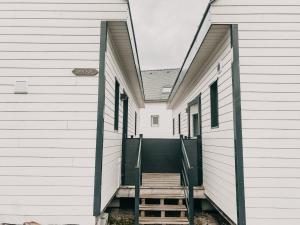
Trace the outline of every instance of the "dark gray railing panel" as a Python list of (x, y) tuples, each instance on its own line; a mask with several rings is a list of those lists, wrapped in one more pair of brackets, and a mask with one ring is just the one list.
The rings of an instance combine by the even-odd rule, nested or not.
[(191, 167), (193, 167), (192, 177), (193, 183), (195, 186), (202, 185), (199, 183), (198, 174), (198, 165), (199, 161), (198, 158), (197, 139), (183, 139), (189, 161), (191, 165)]
[(126, 138), (125, 153), (125, 172), (124, 185), (134, 185), (135, 183), (135, 174), (136, 170), (135, 169), (137, 161), (139, 146), (140, 139), (138, 138), (128, 138), (127, 140)]
[(181, 173), (181, 164), (180, 143), (180, 139), (143, 139), (143, 152), (142, 156), (143, 166), (143, 172), (148, 173)]

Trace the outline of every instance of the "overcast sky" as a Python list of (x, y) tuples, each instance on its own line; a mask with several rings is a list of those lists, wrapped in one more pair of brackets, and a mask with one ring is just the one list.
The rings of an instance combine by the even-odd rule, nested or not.
[(133, 20), (141, 66), (141, 70), (165, 68), (179, 68), (181, 66), (198, 27), (205, 9), (207, 0), (130, 0)]

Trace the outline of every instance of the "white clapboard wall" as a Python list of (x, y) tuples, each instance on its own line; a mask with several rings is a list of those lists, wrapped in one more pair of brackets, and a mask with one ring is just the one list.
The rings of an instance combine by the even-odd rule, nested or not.
[[(99, 68), (100, 24), (102, 19), (126, 19), (128, 15), (127, 1), (123, 0), (12, 0), (8, 1), (0, 0), (0, 158), (0, 222), (15, 223), (20, 224), (25, 221), (34, 220), (44, 224), (94, 224), (95, 220), (92, 215), (93, 207), (94, 173), (96, 133), (98, 77), (77, 77), (72, 74), (74, 68)], [(107, 102), (105, 122), (104, 163), (104, 181), (108, 183), (103, 186), (104, 199), (102, 204), (106, 204), (118, 184), (117, 177), (119, 173), (118, 160), (120, 156), (120, 135), (111, 131), (111, 113), (112, 105), (109, 101), (114, 93), (109, 85), (114, 76), (123, 76), (110, 47), (107, 56), (107, 86), (106, 90)], [(14, 94), (14, 85), (16, 81), (28, 81), (28, 94)], [(134, 104), (130, 102), (130, 132), (132, 133)], [(126, 84), (121, 82), (121, 87), (126, 88)]]
[(104, 118), (105, 122), (104, 129), (104, 141), (103, 160), (102, 183), (102, 192), (101, 209), (103, 209), (109, 202), (114, 195), (120, 185), (121, 179), (121, 159), (122, 141), (123, 119), (123, 103), (120, 99), (119, 112), (119, 127), (118, 131), (114, 131), (114, 112), (115, 90), (115, 79), (117, 79), (120, 84), (120, 94), (123, 93), (124, 88), (129, 99), (128, 112), (128, 136), (135, 135), (135, 113), (139, 114), (137, 104), (135, 103), (133, 95), (127, 84), (126, 75), (121, 69), (120, 63), (118, 59), (118, 55), (116, 51), (114, 51), (114, 46), (109, 34), (107, 38), (109, 38), (106, 56), (106, 84), (105, 109), (105, 114)]
[[(196, 78), (186, 90), (190, 90), (183, 101), (176, 103), (173, 112), (173, 118), (175, 118), (175, 133), (178, 134), (178, 114), (181, 113), (181, 133), (188, 136), (188, 120), (186, 110), (188, 104), (201, 93), (202, 109), (202, 121), (203, 155), (203, 173), (205, 194), (234, 221), (236, 221), (235, 165), (234, 152), (233, 117), (231, 67), (232, 55), (229, 29), (220, 45), (216, 47), (217, 51), (213, 52), (211, 57), (202, 72), (199, 72)], [(218, 79), (219, 111), (219, 128), (211, 128), (210, 107), (210, 85)], [(221, 60), (223, 63), (223, 69), (220, 75), (217, 69), (217, 65)]]
[(238, 24), (239, 30), (241, 84), (242, 114), (245, 176), (245, 185), (247, 225), (279, 225), (283, 224), (296, 225), (300, 224), (300, 182), (299, 178), (300, 170), (300, 68), (300, 0), (216, 0), (211, 9), (212, 17), (212, 23), (231, 23)]

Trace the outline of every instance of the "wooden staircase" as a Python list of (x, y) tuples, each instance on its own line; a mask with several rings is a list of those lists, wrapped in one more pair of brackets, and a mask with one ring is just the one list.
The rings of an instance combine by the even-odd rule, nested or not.
[(181, 188), (180, 181), (180, 174), (160, 173), (142, 173), (142, 188), (152, 188), (154, 192), (145, 194), (141, 193), (140, 195), (141, 203), (140, 201), (139, 211), (140, 213), (139, 224), (154, 225), (154, 224), (171, 225), (189, 224), (186, 214), (187, 212), (187, 208), (185, 204), (185, 197), (183, 193), (173, 194), (167, 191), (173, 188)]

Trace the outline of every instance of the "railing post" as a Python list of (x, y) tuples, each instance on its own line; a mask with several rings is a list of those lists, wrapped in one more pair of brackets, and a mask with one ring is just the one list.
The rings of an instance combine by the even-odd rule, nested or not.
[[(183, 135), (181, 134), (179, 138), (180, 142), (180, 151), (181, 157), (183, 160), (182, 146)], [(180, 178), (181, 184), (182, 186), (184, 182), (183, 181), (183, 176), (181, 172), (180, 174)], [(183, 170), (183, 164), (180, 166), (182, 166), (181, 171)]]
[(134, 223), (135, 225), (139, 225), (139, 214), (140, 196), (140, 188), (142, 183), (141, 179), (142, 165), (141, 159), (142, 161), (142, 143), (143, 135), (141, 134), (140, 133), (139, 138), (140, 138), (139, 145), (138, 153), (137, 164), (135, 168), (135, 206)]
[(189, 186), (189, 223), (190, 225), (194, 225), (194, 191), (193, 176), (192, 178), (193, 174), (193, 168), (191, 168), (191, 170), (190, 168), (188, 172)]
[(135, 222), (134, 220), (135, 224), (135, 225), (139, 225), (139, 212), (140, 196), (140, 170), (139, 168), (135, 168), (136, 181), (134, 182), (136, 183), (135, 186)]
[(197, 137), (197, 155), (198, 171), (198, 185), (201, 186), (203, 185), (203, 172), (202, 155), (202, 137), (203, 136), (199, 135)]

